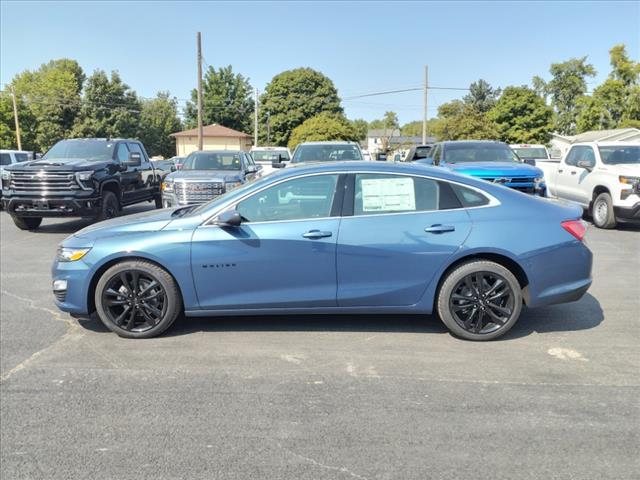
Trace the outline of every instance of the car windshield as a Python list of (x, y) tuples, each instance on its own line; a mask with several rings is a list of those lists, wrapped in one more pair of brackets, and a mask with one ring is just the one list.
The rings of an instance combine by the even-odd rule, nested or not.
[(241, 170), (241, 162), (239, 153), (229, 152), (193, 152), (185, 160), (181, 170), (223, 170), (234, 171)]
[(546, 150), (543, 148), (536, 148), (523, 147), (519, 148), (512, 148), (521, 159), (547, 159), (548, 157)]
[(268, 151), (254, 151), (251, 153), (255, 161), (273, 161), (278, 159), (278, 155), (282, 156), (282, 160), (286, 161), (291, 160), (287, 151), (278, 151), (270, 150)]
[(54, 145), (42, 158), (44, 160), (54, 160), (58, 161), (62, 160), (81, 159), (92, 161), (107, 161), (112, 159), (116, 142), (101, 140), (62, 140)]
[(602, 160), (604, 164), (640, 164), (640, 145), (635, 146), (600, 146), (599, 149)]
[(445, 163), (452, 163), (475, 162), (517, 162), (521, 163), (521, 161), (508, 145), (494, 144), (489, 143), (485, 144), (479, 143), (477, 144), (453, 144), (445, 146)]
[(304, 144), (298, 146), (293, 156), (292, 163), (313, 162), (343, 161), (354, 160), (362, 160), (362, 156), (359, 149), (356, 145), (348, 144)]

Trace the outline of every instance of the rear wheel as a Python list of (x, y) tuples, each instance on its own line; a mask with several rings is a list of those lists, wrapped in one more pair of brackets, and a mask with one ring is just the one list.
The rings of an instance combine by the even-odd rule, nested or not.
[(598, 228), (611, 229), (615, 227), (617, 222), (616, 222), (611, 195), (607, 192), (603, 192), (596, 197), (592, 207), (592, 216), (594, 223)]
[(22, 217), (12, 216), (12, 220), (17, 227), (22, 230), (35, 230), (41, 225), (42, 221), (42, 217)]
[(497, 338), (505, 334), (516, 322), (520, 316), (522, 305), (522, 295), (520, 286), (516, 278), (508, 269), (497, 263), (483, 260), (464, 263), (448, 274), (439, 291), (437, 309), (440, 318), (453, 334), (464, 339), (483, 341)]
[(120, 336), (128, 338), (150, 338), (161, 334), (171, 325), (182, 311), (182, 301), (176, 282), (169, 273), (157, 265), (144, 261), (135, 260), (118, 263), (107, 270), (98, 281), (95, 292), (95, 302), (97, 314), (105, 326)]

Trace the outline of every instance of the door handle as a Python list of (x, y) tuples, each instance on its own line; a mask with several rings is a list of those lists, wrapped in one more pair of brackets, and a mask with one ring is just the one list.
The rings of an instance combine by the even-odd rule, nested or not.
[(575, 175), (577, 172), (578, 171), (571, 171), (571, 175)]
[(451, 225), (447, 225), (435, 224), (433, 225), (425, 228), (424, 231), (428, 233), (433, 233), (437, 234), (442, 233), (451, 232), (455, 231), (455, 227)]
[(558, 173), (563, 173), (564, 170), (562, 169), (558, 169)]
[(322, 238), (331, 237), (332, 236), (332, 232), (326, 231), (315, 230), (311, 230), (301, 235), (305, 238), (312, 239), (318, 239)]

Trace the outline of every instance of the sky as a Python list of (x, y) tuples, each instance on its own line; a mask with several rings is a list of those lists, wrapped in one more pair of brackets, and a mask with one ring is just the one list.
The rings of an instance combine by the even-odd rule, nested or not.
[[(353, 96), (381, 91), (420, 87), (424, 80), (424, 64), (429, 66), (429, 86), (464, 88), (481, 77), (496, 87), (529, 84), (534, 74), (549, 79), (549, 64), (586, 55), (599, 74), (589, 81), (592, 89), (605, 79), (610, 71), (608, 50), (615, 44), (624, 43), (632, 59), (640, 58), (640, 2), (481, 2), (202, 2), (145, 1), (137, 2), (19, 2), (3, 0), (0, 4), (0, 82), (5, 84), (24, 69), (35, 69), (48, 60), (65, 57), (77, 60), (88, 75), (96, 69), (117, 70), (125, 82), (142, 97), (153, 97), (159, 91), (167, 90), (184, 105), (196, 83), (196, 31), (202, 32), (203, 55), (206, 65), (217, 67), (231, 65), (261, 91), (276, 73), (296, 67), (312, 67), (334, 80), (348, 118), (376, 119), (389, 110), (396, 111), (402, 124), (422, 118), (423, 93), (419, 91), (347, 100)], [(465, 91), (429, 90), (429, 117), (435, 117), (438, 105), (464, 95)]]

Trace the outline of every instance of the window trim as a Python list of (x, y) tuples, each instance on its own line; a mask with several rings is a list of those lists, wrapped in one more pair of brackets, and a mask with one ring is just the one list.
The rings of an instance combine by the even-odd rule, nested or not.
[[(248, 197), (271, 187), (290, 180), (298, 179), (310, 176), (327, 175), (349, 176), (353, 176), (353, 190), (355, 187), (355, 174), (376, 174), (420, 177), (459, 185), (463, 187), (471, 189), (483, 195), (489, 199), (489, 204), (472, 207), (462, 207), (443, 210), (420, 211), (370, 214), (365, 216), (345, 216), (341, 214), (336, 216), (307, 218), (301, 219), (258, 222), (251, 222), (246, 225), (252, 225), (270, 223), (298, 222), (302, 221), (355, 218), (368, 218), (391, 215), (406, 215), (427, 214), (435, 212), (451, 212), (461, 210), (471, 210), (485, 208), (490, 208), (500, 206), (501, 202), (491, 194), (475, 186), (452, 180), (440, 178), (428, 175), (416, 173), (394, 172), (375, 170), (359, 170), (355, 171), (337, 171), (317, 172), (284, 178), (277, 182), (266, 185), (258, 190), (253, 191), (246, 194), (240, 198), (222, 205), (217, 209), (200, 224), (200, 227), (220, 227), (215, 221), (218, 215), (223, 212), (232, 208), (235, 209), (236, 205)], [(349, 180), (346, 178), (342, 192), (343, 198), (343, 212), (347, 202), (346, 200), (349, 193)], [(334, 204), (339, 193), (338, 188), (340, 181), (339, 177), (334, 200)], [(353, 202), (355, 196), (351, 195)], [(331, 212), (333, 215), (333, 205)]]

